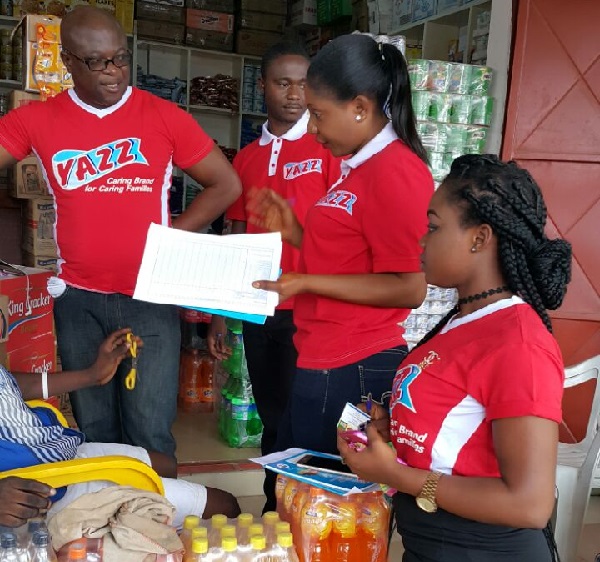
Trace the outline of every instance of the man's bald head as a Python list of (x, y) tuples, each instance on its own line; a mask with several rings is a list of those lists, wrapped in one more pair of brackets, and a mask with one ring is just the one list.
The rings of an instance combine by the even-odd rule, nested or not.
[(88, 31), (93, 30), (102, 30), (111, 31), (120, 35), (125, 40), (125, 35), (120, 25), (113, 15), (105, 10), (85, 5), (81, 5), (66, 14), (61, 23), (61, 41), (63, 48), (68, 50), (75, 49), (80, 46), (84, 42)]

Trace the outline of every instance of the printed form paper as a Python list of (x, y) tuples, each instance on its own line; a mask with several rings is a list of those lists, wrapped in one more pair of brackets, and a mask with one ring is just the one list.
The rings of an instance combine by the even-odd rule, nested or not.
[(224, 236), (192, 233), (152, 223), (149, 229), (141, 265), (133, 298), (150, 302), (192, 307), (228, 310), (246, 314), (256, 314), (272, 316), (279, 300), (278, 293), (254, 289), (251, 283), (257, 280), (275, 280), (279, 277), (282, 246), (280, 233), (230, 235)]

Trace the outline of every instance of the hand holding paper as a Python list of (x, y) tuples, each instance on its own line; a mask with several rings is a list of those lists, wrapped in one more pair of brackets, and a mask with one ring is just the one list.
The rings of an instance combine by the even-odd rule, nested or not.
[(279, 300), (278, 294), (253, 288), (252, 283), (261, 279), (276, 280), (280, 269), (282, 244), (280, 233), (218, 236), (192, 233), (152, 224), (149, 229), (145, 248), (134, 294), (134, 298), (151, 302), (201, 308), (228, 310), (240, 313), (272, 316)]

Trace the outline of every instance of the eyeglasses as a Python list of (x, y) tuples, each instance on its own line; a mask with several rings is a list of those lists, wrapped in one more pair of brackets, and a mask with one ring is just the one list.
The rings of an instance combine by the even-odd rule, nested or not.
[(75, 58), (86, 65), (89, 69), (91, 71), (97, 72), (106, 70), (111, 62), (115, 67), (120, 68), (131, 65), (132, 59), (132, 54), (128, 51), (124, 53), (116, 55), (111, 59), (82, 58), (71, 52), (63, 49), (63, 52)]

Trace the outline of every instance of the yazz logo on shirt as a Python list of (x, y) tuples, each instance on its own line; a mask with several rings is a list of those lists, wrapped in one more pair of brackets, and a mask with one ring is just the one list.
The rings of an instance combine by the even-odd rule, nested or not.
[(283, 166), (283, 174), (285, 180), (292, 180), (303, 175), (314, 172), (318, 173), (322, 173), (322, 159), (308, 159), (304, 161), (296, 163), (288, 163)]
[(54, 155), (52, 159), (53, 173), (60, 186), (65, 190), (74, 190), (78, 188), (126, 166), (137, 163), (147, 165), (148, 163), (141, 150), (141, 138), (129, 138), (127, 139), (119, 139), (88, 151), (83, 151), (71, 149), (63, 150)]
[(353, 212), (353, 206), (357, 200), (356, 194), (343, 190), (335, 190), (328, 193), (328, 194), (319, 200), (316, 204), (318, 206), (337, 208), (344, 210), (351, 216)]
[(410, 387), (426, 367), (430, 366), (435, 360), (440, 360), (440, 356), (434, 351), (429, 351), (423, 360), (418, 364), (410, 364), (397, 371), (393, 384), (390, 411), (397, 405), (401, 405), (415, 413), (417, 412), (412, 399), (410, 391)]

